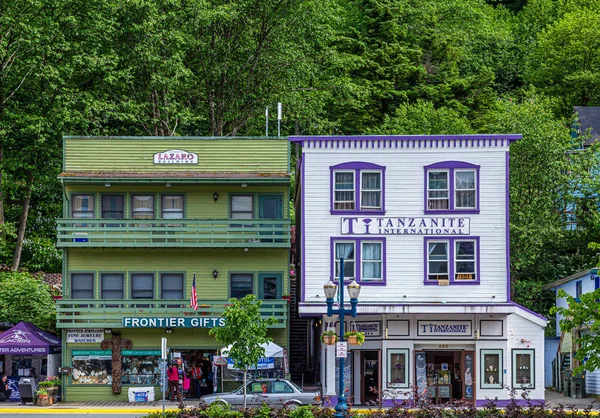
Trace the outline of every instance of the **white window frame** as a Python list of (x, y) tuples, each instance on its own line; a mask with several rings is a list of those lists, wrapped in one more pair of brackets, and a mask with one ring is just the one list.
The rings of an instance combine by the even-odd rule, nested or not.
[[(450, 182), (454, 180), (450, 178), (450, 169), (431, 169), (427, 171), (427, 197), (426, 195), (427, 202), (427, 206), (428, 210), (452, 210), (450, 202)], [(435, 173), (446, 173), (447, 179), (447, 185), (446, 189), (430, 189), (429, 185), (430, 181), (429, 175)], [(441, 201), (446, 199), (448, 208), (444, 209), (431, 208), (429, 205), (430, 200)], [(447, 192), (447, 196), (445, 199), (441, 198), (430, 198), (428, 194), (432, 191), (440, 192), (445, 190)]]
[[(478, 244), (477, 240), (471, 239), (455, 239), (453, 242), (453, 270), (452, 274), (454, 275), (453, 282), (464, 282), (477, 281), (478, 279), (477, 275), (478, 271), (477, 267), (478, 265), (478, 261), (477, 257), (478, 251), (477, 244)], [(457, 244), (461, 242), (469, 242), (473, 243), (473, 247), (474, 251), (472, 260), (458, 260), (457, 255)], [(471, 274), (469, 273), (459, 273), (457, 270), (457, 264), (460, 262), (470, 262), (473, 261), (473, 267), (474, 269), (473, 274), (473, 278), (468, 280), (464, 279), (457, 279), (457, 274)]]
[[(383, 198), (382, 194), (383, 188), (383, 174), (381, 170), (360, 170), (360, 183), (359, 187), (360, 193), (359, 192), (360, 200), (360, 211), (378, 211), (382, 210), (383, 206)], [(379, 174), (379, 182), (380, 184), (379, 189), (367, 189), (366, 192), (375, 192), (379, 193), (380, 203), (378, 207), (365, 207), (362, 202), (363, 198), (362, 197), (362, 193), (364, 192), (362, 184), (363, 178), (363, 174)]]
[[(337, 256), (337, 244), (351, 244), (355, 250), (353, 252), (355, 257), (351, 259), (354, 265), (354, 270), (353, 268), (354, 273), (352, 277), (344, 276), (344, 281), (350, 281), (356, 279), (357, 265), (356, 261), (357, 251), (356, 241), (350, 240), (335, 240), (334, 243), (333, 256), (334, 260), (334, 270), (333, 268), (334, 281), (339, 281), (339, 275), (336, 276), (336, 271), (338, 268), (340, 260)], [(345, 263), (349, 260), (345, 259)]]
[(439, 279), (435, 280), (429, 278), (430, 274), (430, 261), (438, 262), (443, 260), (430, 260), (430, 254), (429, 249), (430, 244), (442, 243), (446, 244), (447, 253), (446, 255), (447, 271), (448, 279), (441, 279), (450, 281), (451, 277), (450, 266), (451, 268), (450, 241), (448, 240), (427, 240), (427, 258), (426, 262), (427, 274), (427, 282), (439, 282)]
[[(356, 181), (355, 170), (333, 170), (333, 198), (334, 202), (333, 206), (333, 210), (340, 211), (353, 211), (357, 210), (356, 193)], [(336, 186), (337, 185), (336, 176), (338, 173), (342, 174), (350, 174), (352, 177), (352, 182), (353, 186), (351, 190), (349, 189), (337, 189)], [(345, 192), (352, 192), (352, 201), (340, 201), (336, 200), (336, 191)], [(343, 208), (336, 208), (336, 204), (344, 204), (352, 202), (353, 207), (349, 209)]]
[[(384, 272), (384, 265), (383, 261), (384, 257), (384, 248), (383, 241), (371, 240), (373, 241), (360, 241), (361, 250), (360, 271), (360, 282), (383, 282)], [(379, 261), (365, 260), (364, 257), (363, 245), (366, 244), (380, 244), (380, 252), (381, 256)], [(365, 262), (370, 263), (379, 263), (381, 266), (380, 271), (382, 275), (378, 278), (365, 278), (363, 265)], [(356, 251), (355, 256), (356, 258)]]
[[(477, 170), (473, 169), (455, 169), (453, 174), (454, 190), (454, 205), (453, 210), (473, 210), (477, 209), (477, 194), (478, 186), (477, 182), (478, 178), (477, 174)], [(457, 182), (457, 173), (461, 172), (472, 172), (474, 179), (474, 189), (458, 189)], [(458, 191), (472, 191), (474, 194), (474, 206), (458, 206), (457, 203), (458, 202), (457, 195)]]

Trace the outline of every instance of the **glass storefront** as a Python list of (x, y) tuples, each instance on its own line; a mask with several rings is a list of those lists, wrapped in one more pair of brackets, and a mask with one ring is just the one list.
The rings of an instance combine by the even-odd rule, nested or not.
[[(79, 350), (72, 351), (72, 369), (71, 384), (87, 384), (108, 385), (112, 385), (112, 352), (109, 350), (93, 350), (89, 351)], [(122, 350), (122, 384), (127, 385), (159, 385), (161, 377), (159, 363), (160, 355), (160, 351), (146, 350)]]

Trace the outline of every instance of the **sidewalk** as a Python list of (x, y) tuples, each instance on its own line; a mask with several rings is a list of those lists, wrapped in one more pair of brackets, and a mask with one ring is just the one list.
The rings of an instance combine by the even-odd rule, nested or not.
[(587, 408), (591, 406), (591, 410), (596, 411), (600, 410), (600, 399), (591, 396), (586, 398), (579, 398), (565, 397), (561, 392), (557, 392), (549, 390), (546, 390), (545, 394), (546, 404), (546, 408), (554, 408), (559, 406), (559, 404), (563, 404), (566, 409), (573, 407), (577, 409), (582, 410)]
[[(162, 411), (162, 401), (147, 402), (141, 403), (131, 403), (123, 401), (95, 401), (91, 402), (60, 402), (51, 406), (20, 405), (18, 402), (0, 402), (0, 416), (11, 413), (26, 414), (130, 414), (145, 414), (156, 411)], [(178, 410), (178, 402), (165, 401), (165, 411), (174, 410)], [(199, 405), (199, 401), (194, 400), (189, 401), (183, 401), (187, 408)]]

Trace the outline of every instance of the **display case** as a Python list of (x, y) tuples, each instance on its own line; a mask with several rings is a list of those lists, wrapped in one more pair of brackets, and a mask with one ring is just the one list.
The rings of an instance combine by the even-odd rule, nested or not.
[(160, 351), (124, 350), (122, 360), (123, 367), (122, 384), (141, 385), (161, 385), (160, 362)]
[(480, 388), (484, 389), (495, 389), (502, 388), (503, 382), (503, 351), (498, 349), (491, 350), (481, 350)]
[(387, 363), (388, 367), (388, 377), (387, 379), (389, 387), (398, 388), (408, 388), (409, 384), (408, 373), (409, 368), (408, 365), (408, 361), (409, 349), (388, 349), (388, 359)]
[(512, 354), (512, 384), (514, 388), (534, 388), (535, 377), (534, 370), (534, 349), (513, 349)]

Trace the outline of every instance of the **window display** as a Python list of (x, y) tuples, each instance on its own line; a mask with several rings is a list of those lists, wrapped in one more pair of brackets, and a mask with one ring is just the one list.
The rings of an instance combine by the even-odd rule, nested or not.
[(534, 349), (514, 349), (512, 352), (512, 383), (514, 388), (534, 388)]
[(122, 353), (122, 362), (123, 366), (122, 383), (136, 385), (160, 385), (161, 381), (160, 366), (159, 362), (161, 353), (158, 351), (124, 350)]
[(112, 354), (110, 350), (95, 350), (91, 351), (73, 350), (72, 355), (72, 365), (71, 384), (89, 384), (112, 385)]
[(387, 363), (388, 367), (388, 376), (387, 378), (389, 387), (400, 388), (408, 388), (408, 372), (409, 368), (408, 363), (408, 349), (390, 349), (388, 352), (388, 359)]
[(481, 388), (485, 389), (488, 388), (502, 388), (502, 371), (503, 367), (502, 354), (502, 350), (481, 350), (481, 365), (482, 363), (481, 372)]

